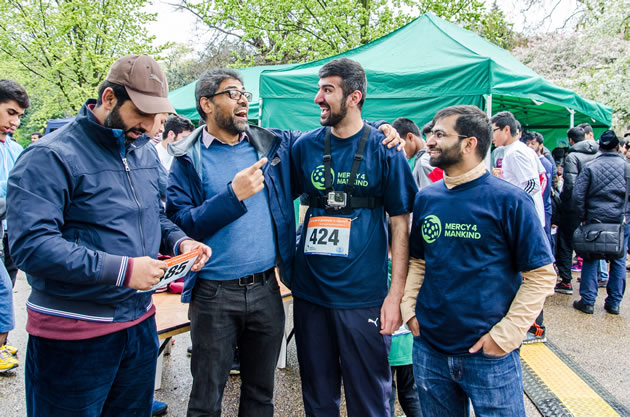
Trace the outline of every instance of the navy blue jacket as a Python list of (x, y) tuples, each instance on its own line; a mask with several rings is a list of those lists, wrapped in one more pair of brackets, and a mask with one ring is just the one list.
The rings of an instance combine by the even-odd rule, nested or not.
[(11, 172), (8, 183), (8, 204), (14, 207), (8, 211), (11, 253), (20, 269), (25, 271), (32, 290), (27, 305), (30, 309), (46, 314), (96, 322), (123, 322), (138, 319), (152, 306), (151, 293), (139, 293), (133, 289), (123, 287), (129, 257), (157, 257), (158, 251), (171, 254), (177, 242), (187, 236), (167, 219), (161, 208), (158, 184), (160, 163), (154, 150), (150, 148), (146, 134), (125, 147), (123, 130), (104, 128), (86, 106), (96, 102), (88, 99), (75, 120), (28, 147), (20, 156)]
[[(201, 126), (182, 141), (169, 145), (169, 151), (176, 157), (171, 167), (167, 197), (167, 215), (187, 234), (197, 240), (203, 240), (240, 217), (247, 211), (246, 207), (235, 195), (230, 184), (226, 184), (224, 191), (207, 199), (204, 198), (203, 185), (203, 172), (201, 160), (201, 138), (205, 126)], [(296, 227), (290, 179), (290, 153), (292, 145), (299, 136), (300, 132), (266, 129), (250, 125), (247, 135), (259, 158), (268, 157), (268, 162), (262, 168), (264, 176), (264, 192), (268, 193), (269, 206), (273, 222), (277, 246), (276, 252), (279, 256), (277, 263), (282, 281), (290, 286), (292, 263), (296, 248)], [(197, 273), (190, 273), (186, 278), (182, 298), (182, 302), (189, 302), (196, 280)], [(252, 245), (257, 244), (253, 236)]]
[(626, 187), (625, 170), (627, 163), (623, 157), (616, 152), (603, 152), (586, 164), (578, 176), (573, 191), (572, 198), (574, 202), (578, 219), (590, 223), (597, 221), (601, 223), (620, 223), (624, 216), (624, 199)]

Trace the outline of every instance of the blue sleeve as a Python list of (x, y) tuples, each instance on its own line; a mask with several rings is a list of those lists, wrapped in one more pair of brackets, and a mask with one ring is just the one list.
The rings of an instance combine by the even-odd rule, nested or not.
[(14, 329), (14, 315), (12, 291), (12, 284), (3, 262), (0, 262), (0, 333), (6, 333)]
[(390, 216), (395, 216), (412, 212), (415, 197), (418, 192), (418, 187), (415, 181), (404, 153), (389, 149), (391, 150), (386, 150), (387, 159), (386, 166), (384, 195), (385, 209)]
[(549, 242), (545, 234), (544, 229), (540, 223), (532, 198), (523, 191), (519, 191), (520, 197), (514, 199), (513, 204), (509, 205), (508, 212), (502, 216), (506, 229), (506, 238), (516, 263), (517, 270), (522, 272), (536, 269), (554, 262)]
[(203, 201), (201, 189), (197, 190), (197, 198), (195, 198), (195, 185), (201, 187), (199, 178), (190, 162), (182, 162), (176, 157), (171, 166), (168, 182), (166, 212), (167, 216), (189, 236), (200, 241), (204, 241), (223, 227), (229, 224), (247, 212), (246, 206), (235, 195), (230, 184), (226, 184), (224, 191)]
[(424, 259), (424, 253), (423, 240), (421, 230), (422, 225), (421, 208), (420, 202), (422, 198), (422, 193), (418, 193), (416, 196), (413, 211), (411, 232), (409, 239), (409, 254), (411, 258), (420, 259)]
[[(7, 218), (12, 256), (18, 267), (28, 274), (43, 276), (50, 279), (72, 283), (122, 285), (124, 280), (119, 279), (126, 271), (128, 258), (89, 249), (65, 238), (62, 234), (64, 227), (64, 210), (68, 207), (72, 193), (72, 174), (55, 152), (45, 147), (34, 147), (26, 150), (14, 166), (8, 182), (7, 199)], [(44, 166), (46, 175), (41, 175)]]

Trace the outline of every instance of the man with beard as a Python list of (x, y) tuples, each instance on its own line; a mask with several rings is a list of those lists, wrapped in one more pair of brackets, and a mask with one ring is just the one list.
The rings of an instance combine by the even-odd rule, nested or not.
[(199, 248), (203, 251), (192, 268), (199, 271), (210, 255), (210, 248), (189, 238), (165, 216), (161, 209), (158, 187), (160, 163), (155, 152), (147, 143), (158, 113), (173, 112), (168, 96), (167, 81), (158, 64), (149, 55), (129, 55), (116, 60), (98, 91), (98, 100), (87, 100), (75, 120), (28, 147), (19, 158), (8, 180), (8, 204), (22, 209), (8, 211), (8, 222), (12, 230), (10, 242), (18, 266), (25, 271), (32, 291), (27, 303), (27, 330), (29, 334), (25, 374), (26, 403), (28, 416), (125, 416), (150, 415), (151, 411), (158, 344), (151, 291), (137, 292), (151, 289), (162, 277), (168, 265), (156, 259), (158, 253), (177, 254)]
[(167, 199), (167, 215), (191, 236), (214, 247), (215, 255), (198, 274), (192, 274), (186, 280), (181, 301), (191, 303), (190, 310), (192, 346), (191, 365), (193, 383), (188, 406), (188, 416), (220, 416), (223, 393), (234, 355), (234, 347), (238, 346), (240, 360), (241, 392), (239, 411), (240, 417), (273, 416), (274, 375), (281, 344), (285, 320), (280, 293), (274, 271), (276, 267), (282, 281), (291, 286), (291, 270), (296, 240), (290, 172), (291, 147), (301, 133), (248, 126), (247, 115), (251, 93), (245, 91), (240, 73), (229, 69), (215, 69), (205, 72), (198, 80), (195, 93), (198, 113), (205, 123), (180, 142), (169, 146), (169, 151), (176, 157), (171, 166)]
[(415, 336), (413, 357), (414, 369), (422, 411), (424, 416), (468, 416), (470, 400), (476, 415), (508, 416), (525, 416), (519, 347), (527, 330), (541, 310), (546, 297), (553, 293), (555, 278), (549, 244), (537, 216), (533, 202), (526, 192), (489, 174), (483, 161), (490, 145), (490, 126), (486, 114), (475, 106), (454, 106), (440, 110), (434, 117), (435, 124), (427, 142), (432, 164), (445, 170), (444, 180), (423, 188), (415, 198), (411, 235), (409, 271), (402, 306), (403, 317)]
[[(362, 122), (361, 111), (365, 99), (367, 82), (365, 72), (357, 62), (343, 58), (330, 61), (319, 70), (319, 91), (314, 100), (321, 110), (320, 121), (323, 127), (304, 134), (292, 149), (293, 195), (308, 194), (309, 205), (296, 255), (293, 286), (295, 334), (306, 416), (339, 416), (341, 378), (343, 378), (348, 416), (374, 417), (390, 415), (391, 373), (388, 358), (391, 336), (401, 325), (400, 305), (406, 274), (408, 254), (407, 249), (409, 214), (417, 188), (404, 155), (379, 145), (382, 134)], [(392, 228), (392, 278), (389, 293), (387, 283), (388, 247), (386, 213), (390, 216)]]

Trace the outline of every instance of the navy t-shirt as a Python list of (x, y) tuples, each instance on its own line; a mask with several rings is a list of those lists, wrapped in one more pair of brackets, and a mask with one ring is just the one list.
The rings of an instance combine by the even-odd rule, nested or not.
[[(322, 208), (309, 208), (306, 215), (294, 265), (294, 281), (291, 288), (294, 296), (325, 307), (334, 308), (367, 308), (381, 305), (387, 293), (387, 232), (385, 211), (392, 217), (411, 212), (417, 188), (404, 153), (385, 147), (381, 143), (385, 136), (379, 131), (369, 126), (370, 132), (355, 182), (354, 197), (382, 197), (385, 205), (371, 209), (365, 208), (353, 209), (351, 214), (329, 214)], [(292, 149), (292, 183), (294, 194), (324, 195), (323, 163), (325, 128), (320, 128), (302, 135)], [(322, 238), (322, 234), (314, 235), (311, 220), (317, 216), (349, 219), (349, 241), (347, 255), (336, 256), (304, 253), (305, 241), (311, 244)], [(337, 191), (344, 191), (363, 130), (348, 138), (340, 139), (331, 134), (331, 147), (333, 178), (333, 188)], [(341, 236), (329, 236), (328, 241), (342, 240)]]
[(422, 189), (416, 196), (410, 240), (410, 257), (426, 260), (425, 277), (417, 298), (416, 313), (423, 339), (436, 349), (447, 354), (467, 354), (469, 348), (505, 316), (522, 282), (520, 271), (529, 271), (553, 262), (549, 244), (539, 220), (531, 197), (519, 188), (486, 172), (482, 177), (448, 190), (443, 180)]

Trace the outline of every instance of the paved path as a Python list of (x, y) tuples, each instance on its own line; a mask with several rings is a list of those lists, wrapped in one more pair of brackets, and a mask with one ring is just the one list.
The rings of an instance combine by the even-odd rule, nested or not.
[[(556, 294), (548, 299), (545, 306), (545, 323), (548, 329), (548, 337), (552, 341), (611, 392), (626, 408), (630, 408), (630, 306), (627, 298), (621, 303), (621, 316), (611, 316), (602, 309), (606, 289), (600, 289), (595, 314), (589, 316), (574, 310), (571, 306), (573, 300), (578, 298), (577, 289), (573, 296)], [(169, 403), (169, 416), (185, 416), (187, 400), (191, 385), (191, 379), (186, 349), (190, 344), (189, 334), (176, 336), (171, 355), (165, 362), (162, 389), (156, 392), (156, 399)], [(276, 415), (281, 417), (304, 416), (295, 347), (293, 340), (288, 347), (288, 367), (276, 373)], [(10, 376), (0, 376), (0, 416), (13, 417), (25, 416), (23, 366)], [(14, 300), (16, 308), (16, 330), (10, 334), (11, 343), (20, 348), (20, 358), (24, 357), (27, 336), (24, 329), (26, 316), (25, 302), (30, 290), (21, 272), (14, 291)], [(230, 377), (225, 393), (223, 415), (227, 417), (237, 416), (240, 381), (238, 377)], [(526, 398), (527, 417), (540, 415)]]

